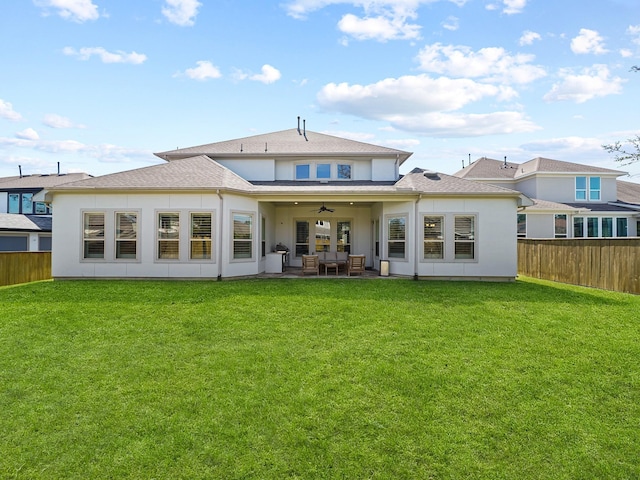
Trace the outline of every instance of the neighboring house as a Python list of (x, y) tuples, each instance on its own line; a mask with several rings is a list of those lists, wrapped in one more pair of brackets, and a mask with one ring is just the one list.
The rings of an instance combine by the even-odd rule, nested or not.
[(524, 238), (592, 238), (637, 236), (639, 231), (640, 207), (640, 185), (618, 181), (617, 177), (627, 174), (621, 171), (543, 158), (537, 158), (521, 164), (486, 158), (481, 158), (454, 174), (457, 177), (516, 190), (533, 199), (534, 205), (525, 208), (517, 214), (517, 236)]
[(65, 174), (24, 175), (0, 178), (0, 251), (51, 251), (51, 208), (41, 199), (36, 198), (42, 190), (67, 182), (90, 178), (89, 174), (81, 173)]
[(398, 169), (412, 153), (293, 128), (284, 131), (158, 153), (166, 163), (71, 183), (49, 189), (46, 198), (52, 202), (55, 213), (52, 268), (54, 278), (100, 277), (171, 278), (223, 278), (256, 275), (269, 270), (267, 259), (280, 243), (289, 248), (288, 266), (301, 267), (301, 255), (324, 251), (337, 251), (366, 255), (367, 268), (378, 269), (382, 260), (389, 261), (389, 273), (395, 275), (426, 277), (513, 280), (518, 272), (515, 217), (518, 207), (532, 203), (519, 192), (419, 169), (401, 177)]

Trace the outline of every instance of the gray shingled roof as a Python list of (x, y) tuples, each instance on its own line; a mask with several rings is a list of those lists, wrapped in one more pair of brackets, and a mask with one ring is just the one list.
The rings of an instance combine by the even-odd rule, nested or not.
[(213, 158), (218, 157), (241, 157), (254, 158), (258, 156), (322, 156), (333, 155), (375, 157), (398, 157), (400, 165), (413, 153), (404, 151), (314, 132), (307, 130), (305, 135), (301, 135), (296, 128), (287, 130), (186, 148), (157, 153), (154, 154), (166, 160), (170, 160), (188, 157), (196, 155), (207, 155)]
[(521, 193), (514, 190), (488, 184), (472, 181), (454, 176), (418, 169), (414, 169), (412, 172), (406, 175), (396, 183), (396, 187), (404, 189), (410, 189), (418, 193), (460, 194), (480, 194), (484, 195), (489, 194), (521, 196)]
[(533, 199), (534, 205), (527, 207), (525, 213), (532, 210), (538, 210), (545, 211), (549, 210), (554, 211), (561, 211), (565, 210), (569, 213), (577, 211), (578, 209), (569, 205), (561, 203), (550, 201), (538, 199)]
[(0, 231), (34, 231), (51, 232), (52, 228), (52, 218), (49, 216), (28, 215), (0, 213)]
[(207, 189), (220, 189), (246, 191), (250, 191), (254, 189), (253, 185), (225, 167), (205, 156), (204, 155), (174, 161), (128, 171), (115, 173), (79, 181), (49, 189), (51, 191), (61, 191), (95, 189), (155, 190), (160, 189), (196, 190)]
[(625, 203), (632, 204), (640, 205), (640, 184), (636, 183), (622, 181), (618, 180), (617, 183), (617, 195), (618, 201)]
[(0, 178), (0, 190), (28, 188), (47, 188), (52, 187), (66, 183), (91, 178), (93, 177), (86, 173), (71, 173), (67, 174), (45, 174), (17, 176)]
[(496, 180), (511, 179), (515, 179), (536, 173), (563, 173), (572, 174), (581, 173), (588, 174), (595, 173), (600, 174), (623, 175), (627, 172), (593, 166), (538, 157), (521, 164), (496, 160), (484, 157), (475, 161), (469, 166), (455, 173), (454, 176), (469, 179), (491, 179)]

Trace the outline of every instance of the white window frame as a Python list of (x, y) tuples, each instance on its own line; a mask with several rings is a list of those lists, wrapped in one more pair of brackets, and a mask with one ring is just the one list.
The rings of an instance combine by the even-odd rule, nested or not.
[[(113, 255), (116, 262), (127, 262), (136, 261), (140, 258), (139, 236), (140, 238), (139, 228), (138, 228), (140, 216), (139, 212), (130, 210), (116, 210), (114, 213), (114, 248)], [(118, 219), (122, 216), (135, 216), (135, 222), (133, 228), (134, 237), (120, 237), (119, 224)], [(120, 243), (134, 243), (135, 247), (135, 256), (131, 257), (127, 256), (119, 256), (118, 250)]]
[[(140, 209), (107, 208), (109, 209), (81, 209), (80, 214), (81, 229), (79, 233), (80, 237), (80, 246), (79, 250), (80, 260), (83, 263), (140, 263), (142, 255), (141, 248), (142, 244), (140, 239), (141, 237), (140, 225), (142, 225), (142, 215)], [(84, 254), (85, 242), (85, 226), (84, 221), (86, 214), (100, 214), (104, 216), (104, 254), (102, 258), (85, 258)], [(117, 219), (119, 214), (127, 214), (136, 216), (136, 231), (135, 242), (136, 254), (135, 258), (116, 258), (117, 254), (117, 241), (131, 241), (131, 239), (118, 239), (117, 224)]]
[[(423, 261), (432, 262), (444, 261), (446, 254), (446, 233), (447, 223), (445, 215), (441, 214), (430, 214), (422, 214), (422, 233), (423, 247), (421, 256)], [(434, 228), (436, 225), (431, 226), (436, 219), (440, 219), (440, 230), (438, 238), (427, 238), (426, 231), (427, 228)], [(425, 251), (428, 245), (434, 245), (439, 243), (440, 247), (440, 257), (427, 257)], [(426, 223), (429, 219), (429, 224)]]
[[(409, 217), (408, 213), (399, 213), (397, 214), (391, 214), (385, 215), (385, 230), (386, 234), (385, 236), (386, 258), (390, 261), (407, 261), (408, 257), (408, 245), (407, 241), (410, 230), (409, 221), (408, 222)], [(402, 219), (404, 226), (404, 238), (400, 239), (391, 239), (391, 226), (390, 228), (391, 221), (397, 219)], [(392, 244), (403, 245), (403, 256), (390, 256), (390, 248)]]
[[(454, 214), (453, 223), (454, 233), (453, 237), (454, 251), (454, 262), (478, 262), (478, 243), (477, 245), (478, 229), (477, 214), (469, 214), (465, 213), (463, 214)], [(467, 235), (471, 238), (463, 238), (465, 235), (456, 231), (457, 221), (460, 218), (468, 218), (472, 219), (472, 227), (471, 232)], [(471, 257), (458, 257), (456, 251), (456, 245), (468, 244), (472, 246), (473, 251)]]
[[(173, 263), (181, 261), (181, 238), (182, 218), (179, 210), (158, 210), (155, 212), (156, 224), (155, 234), (156, 240), (156, 245), (155, 260), (160, 263), (167, 262)], [(162, 237), (160, 231), (162, 227), (160, 218), (164, 216), (168, 217), (173, 216), (177, 217), (178, 222), (177, 237)], [(177, 244), (177, 255), (174, 257), (161, 257), (162, 249), (160, 244)]]
[[(554, 226), (553, 224), (554, 232), (554, 238), (568, 238), (569, 230), (569, 222), (568, 215), (566, 214), (554, 214), (553, 218)], [(565, 223), (565, 232), (564, 234), (560, 233), (558, 233), (558, 227), (557, 220), (561, 218), (559, 217), (564, 217)]]
[[(601, 177), (598, 176), (588, 177), (588, 201), (592, 202), (601, 202), (601, 195), (602, 181)], [(598, 179), (598, 188), (593, 188), (592, 185), (594, 179)], [(593, 194), (597, 194), (597, 198), (591, 198), (595, 195)]]
[[(306, 161), (294, 163), (293, 168), (293, 179), (299, 181), (349, 181), (353, 180), (353, 174), (354, 166), (353, 162), (343, 161), (322, 160), (312, 161), (313, 162)], [(318, 177), (318, 167), (322, 165), (329, 165), (329, 177)], [(298, 166), (307, 166), (309, 170), (309, 177), (298, 177)], [(349, 167), (349, 178), (340, 178), (340, 167), (345, 166)]]
[[(212, 263), (215, 259), (215, 244), (214, 239), (215, 227), (215, 213), (212, 211), (189, 210), (187, 214), (189, 223), (188, 227), (189, 229), (189, 239), (188, 258), (190, 262), (203, 263)], [(210, 219), (210, 228), (209, 237), (195, 237), (193, 233), (193, 228), (194, 224), (193, 221), (194, 215), (208, 215)], [(193, 258), (193, 244), (196, 242), (209, 242), (209, 258)]]
[[(104, 262), (107, 254), (106, 241), (106, 228), (107, 216), (104, 211), (94, 211), (84, 210), (81, 215), (82, 229), (81, 260), (84, 262)], [(87, 225), (86, 220), (88, 215), (92, 215), (96, 216), (98, 215), (102, 216), (102, 234), (95, 237), (87, 236), (86, 232), (87, 230)], [(102, 256), (96, 257), (86, 256), (86, 242), (102, 243)]]
[[(256, 257), (256, 232), (255, 234), (256, 226), (256, 212), (238, 211), (231, 211), (231, 224), (230, 233), (231, 237), (230, 242), (231, 246), (230, 253), (230, 261), (234, 263), (243, 263), (254, 262)], [(235, 224), (236, 217), (248, 217), (250, 220), (249, 233), (250, 237), (248, 239), (244, 238), (235, 238), (236, 233), (235, 229), (236, 223)], [(243, 242), (250, 242), (250, 257), (235, 257), (235, 247), (236, 243), (240, 243)]]

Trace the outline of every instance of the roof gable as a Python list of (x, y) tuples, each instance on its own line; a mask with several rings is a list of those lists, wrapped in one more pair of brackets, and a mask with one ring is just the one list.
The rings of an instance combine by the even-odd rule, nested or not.
[(180, 149), (157, 153), (154, 154), (167, 161), (198, 155), (206, 155), (212, 157), (228, 156), (254, 158), (258, 156), (339, 156), (397, 157), (402, 164), (412, 153), (404, 151), (314, 132), (307, 130), (304, 134), (296, 128), (286, 130)]

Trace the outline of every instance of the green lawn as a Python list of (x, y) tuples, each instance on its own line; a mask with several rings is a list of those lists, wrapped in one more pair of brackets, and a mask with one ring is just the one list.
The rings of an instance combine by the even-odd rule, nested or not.
[(475, 479), (621, 479), (640, 478), (640, 297), (524, 279), (510, 284), (437, 282), (385, 279), (309, 279), (211, 282), (130, 282), (120, 281), (44, 282), (0, 289), (0, 479), (179, 479), (216, 478)]

